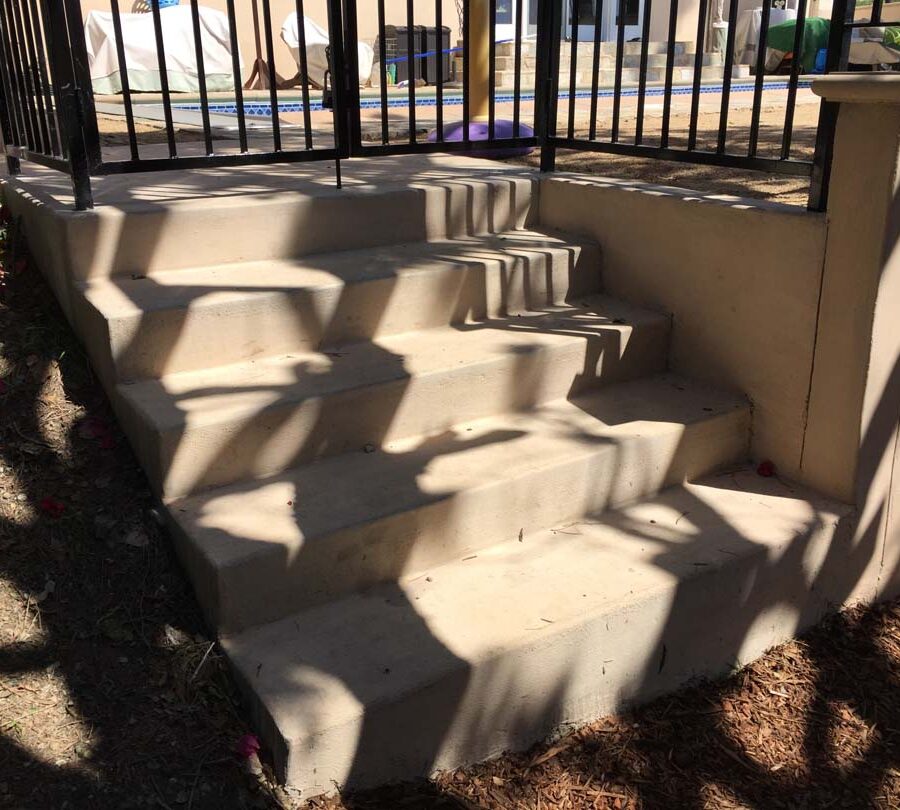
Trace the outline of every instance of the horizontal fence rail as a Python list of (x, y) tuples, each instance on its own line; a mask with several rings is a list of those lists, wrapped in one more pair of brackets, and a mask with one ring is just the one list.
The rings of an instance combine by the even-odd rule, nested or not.
[[(147, 0), (142, 13), (133, 13), (132, 0), (107, 0), (108, 8), (84, 13), (79, 0), (0, 0), (0, 132), (9, 173), (17, 173), (24, 158), (71, 175), (77, 208), (91, 207), (91, 175), (323, 160), (334, 161), (338, 186), (342, 158), (446, 151), (511, 157), (539, 147), (541, 169), (553, 170), (558, 149), (604, 153), (810, 177), (809, 208), (825, 209), (837, 106), (822, 103), (813, 148), (798, 143), (794, 117), (812, 74), (852, 68), (858, 42), (882, 42), (890, 61), (900, 61), (900, 29), (891, 29), (884, 0), (857, 8), (855, 0), (836, 0), (829, 20), (809, 17), (809, 0), (763, 0), (748, 25), (737, 0), (532, 0), (457, 0), (452, 14), (443, 0), (326, 0), (326, 20), (311, 20), (308, 0), (222, 0), (214, 10), (199, 0)], [(97, 108), (121, 121), (123, 132), (101, 144)], [(141, 135), (154, 120), (163, 141), (150, 142)], [(149, 49), (150, 65), (138, 60)]]

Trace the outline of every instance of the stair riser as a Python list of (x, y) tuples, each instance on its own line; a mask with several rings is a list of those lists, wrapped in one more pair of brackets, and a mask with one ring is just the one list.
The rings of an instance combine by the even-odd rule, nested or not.
[[(598, 86), (603, 88), (614, 87), (616, 79), (616, 71), (612, 68), (604, 68), (598, 71)], [(694, 78), (693, 67), (674, 67), (671, 80), (675, 83), (689, 82)], [(506, 90), (514, 87), (515, 75), (513, 71), (505, 71), (496, 73), (496, 87)], [(666, 71), (664, 67), (647, 69), (645, 81), (650, 84), (659, 84), (666, 80)], [(636, 68), (624, 68), (619, 79), (626, 85), (637, 85), (640, 80), (640, 70)], [(720, 79), (724, 76), (724, 68), (720, 65), (710, 65), (702, 69), (703, 80)], [(589, 82), (590, 71), (578, 70), (575, 77), (576, 88), (584, 88)], [(569, 72), (559, 74), (559, 84), (563, 91), (567, 91), (571, 78)], [(734, 77), (739, 78), (745, 75), (743, 69), (747, 66), (735, 66)], [(523, 82), (523, 86), (527, 92), (528, 88)]]
[[(511, 42), (496, 44), (496, 55), (500, 57), (515, 57), (515, 44)], [(614, 41), (602, 41), (600, 45), (600, 54), (615, 56), (618, 44)], [(667, 50), (667, 43), (660, 41), (648, 42), (648, 53), (657, 54), (665, 54)], [(694, 49), (694, 44), (690, 42), (676, 42), (673, 49), (675, 54), (693, 53)], [(630, 55), (641, 54), (641, 42), (625, 42), (623, 54)], [(534, 57), (536, 53), (536, 45), (534, 41), (522, 41), (522, 54), (526, 57)], [(561, 43), (560, 52), (562, 58), (567, 58), (571, 51), (571, 44), (568, 40)], [(593, 48), (593, 39), (586, 40), (582, 38), (579, 42), (579, 49)]]
[[(829, 558), (829, 549), (850, 547), (852, 520), (836, 516), (814, 529), (806, 539), (803, 570), (787, 578), (777, 563), (794, 545), (733, 544), (731, 551), (692, 569), (688, 560), (668, 582), (656, 582), (638, 599), (585, 616), (579, 625), (559, 630), (550, 624), (512, 645), (472, 662), (456, 658), (422, 630), (421, 651), (444, 663), (433, 679), (378, 704), (334, 727), (318, 728), (314, 714), (309, 718), (310, 736), (286, 738), (278, 732), (266, 708), (253, 694), (253, 672), (239, 670), (255, 721), (274, 754), (277, 773), (306, 796), (333, 791), (336, 785), (351, 789), (416, 778), (494, 757), (507, 750), (521, 750), (561, 729), (587, 723), (674, 690), (699, 677), (717, 677), (747, 663), (821, 618), (846, 596), (839, 588), (809, 591), (807, 582), (816, 578), (817, 562)], [(757, 619), (748, 627), (748, 612)], [(626, 557), (610, 564), (628, 564)], [(320, 678), (329, 678), (325, 664)]]
[(326, 252), (500, 231), (526, 226), (533, 220), (532, 179), (522, 178), (468, 179), (451, 182), (434, 180), (427, 186), (362, 190), (350, 188), (314, 196), (274, 194), (269, 197), (211, 199), (206, 207), (136, 205), (131, 209), (104, 207), (89, 213), (59, 217), (54, 226), (62, 229), (72, 277), (77, 280), (134, 274), (147, 275), (162, 271), (237, 262), (290, 258)]
[(221, 304), (203, 303), (189, 309), (164, 309), (139, 313), (110, 322), (88, 304), (83, 315), (84, 330), (103, 336), (87, 342), (94, 347), (109, 347), (110, 358), (93, 358), (99, 369), (114, 367), (110, 373), (118, 380), (141, 379), (242, 361), (256, 357), (313, 349), (342, 342), (367, 339), (521, 311), (530, 307), (537, 308), (599, 290), (600, 249), (587, 245), (581, 248), (536, 251), (525, 257), (471, 258), (433, 263), (407, 273), (350, 284), (243, 296), (231, 294)]
[[(577, 63), (577, 70), (589, 76), (593, 66), (593, 48), (590, 43), (579, 48)], [(525, 57), (521, 61), (523, 87), (533, 82), (536, 57)], [(648, 68), (665, 68), (669, 59), (666, 53), (648, 53)], [(515, 57), (509, 56), (496, 58), (495, 68), (498, 72), (515, 70)], [(673, 63), (675, 67), (693, 67), (695, 63), (695, 54), (674, 54)], [(641, 54), (625, 54), (622, 59), (624, 68), (639, 68), (641, 60)], [(722, 65), (721, 54), (707, 53), (702, 56), (702, 65)], [(616, 55), (600, 55), (600, 67), (604, 69), (614, 69), (616, 65)], [(569, 70), (568, 58), (562, 66), (562, 73)]]
[[(405, 510), (400, 502), (394, 514), (308, 541), (293, 560), (285, 560), (282, 547), (269, 549), (261, 542), (256, 553), (233, 564), (215, 566), (185, 534), (196, 530), (172, 520), (173, 535), (210, 623), (223, 634), (234, 633), (380, 582), (392, 581), (477, 552), (480, 548), (533, 532), (657, 492), (661, 488), (698, 476), (741, 457), (746, 451), (750, 412), (742, 407), (691, 425), (674, 425), (647, 438), (632, 437), (622, 442), (572, 442), (572, 452), (566, 463), (524, 471), (519, 476), (462, 492), (437, 494), (428, 504)], [(293, 499), (302, 499), (288, 482), (272, 481), (273, 496), (283, 489), (284, 516), (273, 515), (271, 519), (295, 521)]]
[[(168, 499), (247, 478), (274, 474), (301, 463), (391, 441), (440, 432), (456, 423), (528, 408), (544, 402), (560, 399), (599, 385), (653, 374), (666, 369), (668, 322), (662, 319), (636, 328), (610, 325), (603, 335), (589, 339), (575, 338), (567, 344), (521, 351), (428, 375), (411, 377), (402, 375), (388, 383), (360, 387), (327, 397), (278, 404), (249, 418), (195, 427), (183, 424), (158, 434), (148, 415), (131, 414), (124, 420), (152, 484)], [(596, 367), (601, 362), (596, 376), (585, 378), (584, 369)], [(126, 399), (130, 387), (121, 389)]]

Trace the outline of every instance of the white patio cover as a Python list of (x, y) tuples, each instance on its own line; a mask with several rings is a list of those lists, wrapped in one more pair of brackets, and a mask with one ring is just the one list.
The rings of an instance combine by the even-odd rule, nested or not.
[[(191, 9), (185, 4), (160, 10), (169, 87), (172, 92), (197, 92), (199, 88)], [(161, 90), (153, 17), (152, 13), (132, 14), (122, 13), (121, 20), (128, 80), (132, 91), (157, 92)], [(122, 86), (117, 56), (112, 12), (90, 11), (84, 23), (91, 79), (96, 94), (116, 94), (121, 92)], [(232, 60), (228, 19), (224, 13), (201, 6), (199, 12), (202, 48), (207, 90), (212, 91), (228, 91), (234, 88)]]
[[(324, 83), (324, 76), (328, 66), (326, 51), (329, 41), (328, 33), (309, 17), (304, 17), (304, 25), (306, 41), (308, 79), (321, 87)], [(284, 22), (281, 31), (282, 38), (290, 50), (299, 69), (300, 65), (299, 44), (299, 27), (296, 13), (288, 15)], [(363, 42), (358, 42), (358, 53), (359, 83), (362, 87), (368, 83), (371, 76), (374, 57), (373, 47)]]

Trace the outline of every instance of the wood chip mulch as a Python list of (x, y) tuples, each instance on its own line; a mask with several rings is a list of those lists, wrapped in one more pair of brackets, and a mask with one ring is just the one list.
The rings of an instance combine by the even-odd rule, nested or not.
[(305, 808), (309, 810), (366, 810), (404, 808), (455, 808), (488, 810), (742, 808), (900, 808), (900, 602), (845, 611), (723, 681), (698, 684), (622, 716), (607, 718), (534, 748), (420, 782), (303, 803), (303, 796), (274, 784), (267, 769), (255, 774), (237, 754), (248, 732), (237, 692), (155, 516), (153, 499), (81, 351), (44, 282), (30, 266), (22, 240), (10, 239), (1, 220), (2, 266), (0, 273), (0, 807), (18, 810), (134, 808)]

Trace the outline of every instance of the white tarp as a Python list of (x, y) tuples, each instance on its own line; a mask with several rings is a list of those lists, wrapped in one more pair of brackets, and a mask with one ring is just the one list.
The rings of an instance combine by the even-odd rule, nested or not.
[[(308, 79), (320, 87), (324, 85), (324, 75), (328, 67), (326, 52), (329, 42), (328, 33), (308, 17), (304, 17), (304, 27), (306, 43)], [(291, 14), (285, 19), (281, 33), (282, 38), (290, 50), (299, 68), (300, 64), (299, 45), (299, 28), (297, 14)], [(374, 57), (373, 48), (366, 43), (358, 42), (358, 53), (359, 81), (361, 86), (368, 84), (371, 75)]]
[[(197, 92), (199, 87), (191, 8), (185, 4), (160, 10), (169, 89), (174, 92)], [(132, 91), (159, 92), (161, 88), (153, 16), (150, 12), (138, 14), (120, 14), (128, 79)], [(99, 94), (116, 94), (122, 91), (112, 12), (90, 11), (85, 22), (85, 33), (93, 90)], [(207, 89), (211, 91), (233, 90), (234, 82), (228, 18), (224, 13), (202, 6), (199, 10), (202, 49)]]

